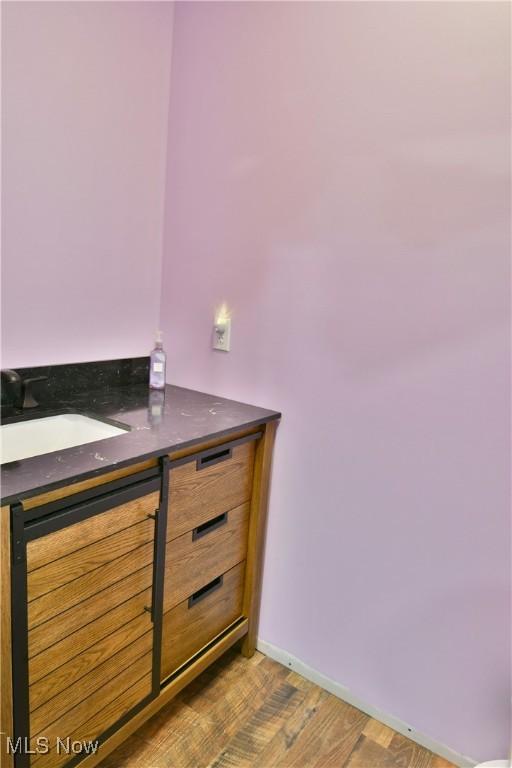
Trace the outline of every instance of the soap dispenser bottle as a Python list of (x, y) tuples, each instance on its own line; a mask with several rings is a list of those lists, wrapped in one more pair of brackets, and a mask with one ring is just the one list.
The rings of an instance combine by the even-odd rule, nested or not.
[(150, 388), (161, 390), (165, 388), (166, 372), (166, 354), (163, 348), (162, 337), (162, 331), (157, 331), (155, 346), (150, 355)]

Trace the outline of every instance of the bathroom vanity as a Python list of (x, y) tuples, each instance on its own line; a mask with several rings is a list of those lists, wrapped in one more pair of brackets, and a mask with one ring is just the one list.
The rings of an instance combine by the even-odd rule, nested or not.
[(227, 649), (239, 641), (243, 653), (249, 657), (255, 650), (267, 500), (274, 438), (280, 414), (169, 385), (158, 400), (160, 411), (155, 421), (154, 402), (142, 381), (58, 395), (59, 408), (118, 422), (130, 428), (117, 436), (8, 464), (2, 468), (1, 547), (1, 658), (2, 732), (2, 766), (21, 768), (95, 765)]

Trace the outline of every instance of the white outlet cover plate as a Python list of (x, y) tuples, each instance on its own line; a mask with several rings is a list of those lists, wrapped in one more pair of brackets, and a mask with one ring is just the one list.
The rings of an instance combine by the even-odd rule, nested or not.
[[(230, 352), (230, 350), (231, 319), (229, 318), (220, 323), (214, 325), (213, 332), (213, 337), (212, 348), (219, 351)], [(220, 335), (216, 330), (221, 327), (224, 328), (224, 332)]]

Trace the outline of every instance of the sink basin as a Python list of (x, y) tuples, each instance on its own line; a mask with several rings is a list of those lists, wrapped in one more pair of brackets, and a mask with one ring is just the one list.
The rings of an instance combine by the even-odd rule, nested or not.
[(0, 448), (1, 464), (19, 460), (120, 435), (129, 431), (129, 427), (118, 427), (84, 415), (71, 413), (18, 422), (10, 424), (5, 424), (0, 427)]

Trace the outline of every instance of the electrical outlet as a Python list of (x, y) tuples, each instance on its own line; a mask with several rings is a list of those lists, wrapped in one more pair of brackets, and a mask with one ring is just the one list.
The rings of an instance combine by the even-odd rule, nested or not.
[(230, 351), (230, 342), (231, 322), (231, 318), (223, 318), (216, 321), (213, 330), (213, 336), (212, 349), (228, 352)]

